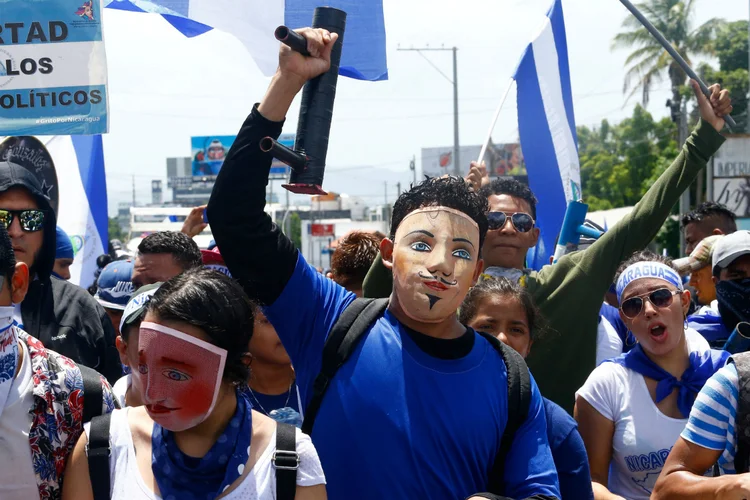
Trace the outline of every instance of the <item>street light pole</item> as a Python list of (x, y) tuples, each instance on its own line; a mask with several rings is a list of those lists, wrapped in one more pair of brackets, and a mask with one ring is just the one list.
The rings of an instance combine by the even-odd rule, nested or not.
[[(463, 173), (461, 165), (460, 156), (459, 125), (457, 70), (457, 47), (447, 48), (443, 47), (437, 48), (426, 47), (422, 48), (399, 48), (396, 50), (403, 51), (413, 51), (418, 53), (440, 74), (453, 85), (453, 91), (454, 127), (454, 149), (453, 154), (454, 174), (461, 177)], [(450, 78), (433, 63), (422, 53), (426, 51), (452, 51), (453, 55), (453, 79)]]

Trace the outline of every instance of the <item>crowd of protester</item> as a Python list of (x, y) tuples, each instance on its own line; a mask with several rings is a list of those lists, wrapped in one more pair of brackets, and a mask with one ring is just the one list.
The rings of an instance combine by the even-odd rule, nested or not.
[[(132, 257), (113, 247), (101, 259), (90, 293), (68, 282), (74, 251), (35, 175), (13, 163), (0, 163), (0, 498), (5, 499), (352, 499), (631, 499), (750, 498), (750, 392), (750, 340), (743, 336), (750, 325), (750, 232), (737, 229), (735, 215), (719, 204), (705, 203), (681, 218), (688, 254), (674, 261), (646, 249), (675, 204), (723, 142), (724, 115), (732, 111), (727, 93), (715, 85), (708, 98), (696, 90), (701, 119), (675, 159), (628, 216), (595, 239), (537, 271), (525, 267), (525, 255), (539, 240), (535, 209), (546, 202), (517, 180), (489, 179), (472, 163), (466, 179), (449, 176), (427, 179), (400, 195), (394, 206), (389, 235), (354, 230), (338, 240), (328, 273), (311, 266), (264, 210), (271, 157), (257, 146), (263, 137), (279, 137), (289, 106), (306, 81), (327, 70), (336, 35), (307, 28), (308, 57), (282, 47), (276, 76), (241, 128), (217, 178), (208, 206), (195, 207), (180, 231), (146, 235)], [(216, 242), (202, 251), (191, 238), (205, 229), (206, 212)]]

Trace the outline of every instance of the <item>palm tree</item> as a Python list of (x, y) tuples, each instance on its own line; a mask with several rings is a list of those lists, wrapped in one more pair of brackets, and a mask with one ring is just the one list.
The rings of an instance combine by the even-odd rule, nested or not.
[[(671, 109), (673, 119), (680, 116), (682, 97), (679, 88), (685, 85), (687, 78), (685, 73), (656, 40), (640, 23), (635, 17), (628, 15), (621, 26), (627, 30), (616, 35), (611, 48), (635, 48), (625, 62), (629, 67), (624, 80), (624, 92), (630, 91), (628, 99), (640, 89), (642, 93), (642, 102), (644, 106), (648, 104), (650, 92), (654, 84), (662, 80), (666, 69), (671, 84), (672, 98), (668, 104)], [(666, 38), (690, 65), (690, 56), (709, 55), (713, 53), (712, 43), (717, 29), (725, 22), (721, 19), (713, 18), (693, 30), (692, 21), (695, 0), (648, 0), (635, 5)]]

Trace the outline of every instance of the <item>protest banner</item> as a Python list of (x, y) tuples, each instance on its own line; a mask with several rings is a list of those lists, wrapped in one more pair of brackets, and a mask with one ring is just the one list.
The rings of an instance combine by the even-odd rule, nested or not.
[(100, 0), (3, 0), (0, 16), (0, 115), (0, 135), (64, 135), (73, 134), (88, 135), (106, 133), (108, 128), (107, 69), (102, 32)]

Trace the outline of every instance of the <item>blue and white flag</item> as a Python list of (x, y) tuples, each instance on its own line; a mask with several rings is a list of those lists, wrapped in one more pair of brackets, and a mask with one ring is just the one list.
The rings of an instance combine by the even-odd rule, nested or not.
[(157, 13), (187, 37), (194, 37), (215, 28), (236, 36), (246, 47), (264, 74), (270, 76), (274, 74), (278, 63), (278, 42), (274, 37), (274, 30), (282, 24), (294, 29), (311, 25), (315, 7), (323, 5), (340, 9), (347, 13), (346, 29), (340, 71), (341, 75), (357, 79), (374, 81), (387, 79), (384, 14), (382, 0), (329, 0), (322, 3), (318, 0), (111, 0), (106, 8), (138, 12)]
[(0, 135), (17, 135), (98, 134), (107, 132), (108, 123), (107, 76), (106, 56), (102, 36), (100, 0), (0, 0), (0, 118)]
[(102, 142), (102, 136), (97, 136), (59, 136), (39, 138), (45, 145), (54, 163), (57, 176), (59, 197), (59, 208), (57, 212), (57, 225), (67, 232), (72, 242), (75, 256), (73, 264), (70, 268), (71, 282), (85, 288), (93, 284), (97, 257), (108, 251), (108, 224), (106, 180)]
[(566, 34), (561, 0), (555, 0), (540, 30), (526, 49), (513, 78), (517, 84), (517, 103), (520, 141), (528, 173), (529, 184), (538, 199), (536, 222), (541, 231), (540, 240), (536, 248), (530, 249), (527, 259), (527, 266), (536, 269), (548, 264), (555, 248), (555, 241), (562, 225), (568, 201), (581, 199), (580, 168), (577, 149), (577, 141), (568, 60)]

